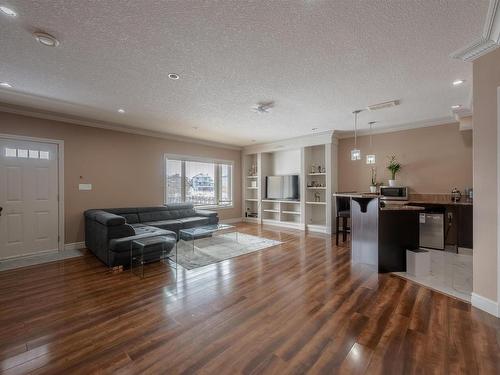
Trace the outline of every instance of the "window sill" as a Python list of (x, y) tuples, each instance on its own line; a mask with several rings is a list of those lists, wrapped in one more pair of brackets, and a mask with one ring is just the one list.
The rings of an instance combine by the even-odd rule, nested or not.
[(200, 209), (215, 210), (219, 210), (230, 209), (234, 208), (234, 205), (226, 206), (228, 205), (207, 205), (205, 206), (194, 206), (195, 209)]

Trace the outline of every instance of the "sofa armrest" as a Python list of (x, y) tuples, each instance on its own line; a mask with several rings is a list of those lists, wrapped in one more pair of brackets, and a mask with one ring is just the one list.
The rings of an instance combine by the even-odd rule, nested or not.
[(126, 223), (126, 219), (124, 217), (117, 215), (104, 211), (96, 211), (93, 216), (94, 220), (106, 226), (117, 226), (122, 225)]
[(195, 210), (195, 211), (197, 215), (210, 218), (212, 217), (216, 217), (218, 214), (217, 212), (213, 211), (198, 209)]

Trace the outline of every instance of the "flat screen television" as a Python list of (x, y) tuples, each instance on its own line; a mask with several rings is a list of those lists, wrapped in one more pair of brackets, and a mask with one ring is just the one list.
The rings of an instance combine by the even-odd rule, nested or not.
[(281, 176), (266, 176), (266, 199), (287, 200), (299, 200), (299, 175), (283, 175)]

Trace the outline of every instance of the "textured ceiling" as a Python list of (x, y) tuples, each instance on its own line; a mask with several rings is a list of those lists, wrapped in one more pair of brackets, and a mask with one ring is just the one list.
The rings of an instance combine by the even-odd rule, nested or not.
[[(360, 125), (365, 128), (368, 121), (379, 121), (378, 128), (440, 119), (451, 116), (450, 106), (457, 103), (469, 106), (473, 66), (450, 58), (450, 54), (481, 35), (488, 5), (488, 0), (387, 0), (191, 1), (115, 0), (97, 1), (71, 0), (30, 1), (0, 0), (18, 12), (17, 18), (0, 15), (0, 81), (7, 81), (15, 86), (11, 89), (0, 88), (0, 102), (33, 107), (128, 126), (237, 145), (266, 142), (309, 134), (312, 128), (346, 130), (352, 127), (351, 110), (391, 99), (401, 99), (400, 107), (360, 114)], [(62, 42), (58, 48), (42, 47), (30, 35), (36, 29), (52, 33)], [(274, 100), (275, 108), (269, 114), (258, 114), (251, 111), (256, 102)], [(451, 82), (458, 77), (468, 81), (461, 87), (452, 87)], [(171, 72), (180, 73), (181, 79), (174, 82), (166, 76)], [(118, 108), (126, 108), (126, 114), (116, 113)]]

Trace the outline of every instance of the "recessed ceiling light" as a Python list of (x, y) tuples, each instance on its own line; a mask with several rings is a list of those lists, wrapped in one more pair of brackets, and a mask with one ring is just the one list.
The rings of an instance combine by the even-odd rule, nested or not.
[(53, 47), (57, 47), (59, 45), (59, 41), (53, 36), (47, 33), (41, 32), (34, 32), (33, 35), (37, 41), (41, 44), (45, 46)]
[(12, 9), (5, 6), (0, 6), (0, 11), (6, 15), (9, 16), (13, 17), (17, 16), (17, 13), (13, 10)]
[(451, 108), (453, 109), (457, 109), (461, 108), (461, 105), (452, 105)]
[(173, 80), (178, 80), (180, 78), (179, 74), (174, 73), (170, 73), (169, 72), (168, 77)]
[(119, 111), (117, 112), (121, 114), (125, 113), (125, 110), (121, 108), (116, 111)]
[(461, 79), (458, 79), (454, 81), (451, 83), (455, 86), (457, 86), (463, 84), (465, 81)]
[(0, 82), (0, 86), (3, 87), (8, 88), (12, 88), (12, 85), (7, 82)]

